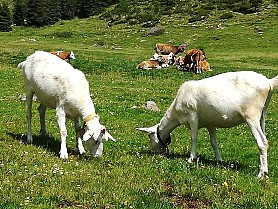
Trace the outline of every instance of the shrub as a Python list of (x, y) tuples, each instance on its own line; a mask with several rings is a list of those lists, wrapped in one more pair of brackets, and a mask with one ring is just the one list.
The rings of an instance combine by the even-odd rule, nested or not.
[(194, 15), (190, 17), (188, 21), (190, 23), (198, 21), (201, 21), (202, 19), (202, 17), (198, 15)]
[(74, 34), (70, 31), (63, 31), (61, 32), (56, 32), (52, 33), (52, 36), (60, 38), (71, 38), (73, 35)]
[(3, 32), (7, 32), (12, 30), (11, 23), (12, 25), (11, 14), (12, 13), (10, 13), (8, 5), (5, 3), (1, 4), (0, 2), (0, 31)]
[(233, 17), (234, 16), (233, 13), (229, 12), (225, 13), (220, 16), (220, 19), (229, 19)]

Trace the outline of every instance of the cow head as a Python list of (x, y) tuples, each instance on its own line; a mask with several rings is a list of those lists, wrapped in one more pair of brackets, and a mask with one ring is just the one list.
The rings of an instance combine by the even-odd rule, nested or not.
[(152, 60), (158, 60), (159, 58), (159, 54), (157, 53), (155, 53), (152, 58), (149, 59)]
[(179, 46), (178, 47), (178, 52), (175, 54), (179, 53), (183, 53), (185, 51), (186, 47), (182, 45), (181, 45)]
[(104, 143), (110, 139), (111, 140), (115, 142), (116, 141), (108, 132), (104, 126), (100, 124), (98, 116), (94, 116), (92, 119), (86, 122), (85, 123), (84, 130), (83, 141), (87, 142), (88, 148), (90, 152), (93, 157), (100, 157), (102, 156), (103, 148)]
[(69, 59), (76, 59), (75, 55), (74, 54), (72, 50), (69, 55)]
[(178, 46), (178, 52), (182, 53), (186, 50), (185, 49), (190, 45), (186, 42)]
[(203, 61), (202, 59), (199, 64), (200, 67), (203, 72), (206, 71), (211, 71), (210, 64), (205, 60)]

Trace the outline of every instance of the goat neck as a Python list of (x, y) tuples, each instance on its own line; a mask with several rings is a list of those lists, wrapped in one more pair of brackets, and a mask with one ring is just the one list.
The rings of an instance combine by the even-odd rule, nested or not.
[(173, 107), (175, 102), (175, 100), (166, 112), (164, 116), (163, 116), (157, 129), (157, 133), (163, 141), (165, 143), (167, 143), (167, 139), (170, 137), (170, 133), (178, 126), (180, 125), (180, 122), (176, 119), (178, 118), (176, 112)]

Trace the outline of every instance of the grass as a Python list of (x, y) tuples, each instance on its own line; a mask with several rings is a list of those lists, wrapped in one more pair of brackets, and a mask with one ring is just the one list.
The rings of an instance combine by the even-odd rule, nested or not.
[[(186, 80), (199, 79), (228, 71), (249, 70), (260, 72), (268, 77), (272, 77), (278, 74), (278, 67), (276, 10), (256, 14), (241, 16), (237, 15), (225, 22), (221, 22), (222, 29), (217, 28), (220, 22), (212, 16), (209, 21), (189, 25), (179, 16), (166, 17), (161, 22), (161, 26), (166, 28), (166, 33), (158, 37), (144, 37), (142, 29), (138, 26), (119, 25), (108, 28), (106, 23), (94, 17), (82, 20), (61, 21), (53, 26), (36, 29), (15, 27), (12, 32), (0, 34), (0, 69), (1, 73), (0, 84), (1, 93), (0, 102), (0, 208), (55, 208), (59, 207), (80, 208), (278, 208), (277, 194), (278, 190), (277, 147), (278, 98), (275, 92), (268, 111), (266, 125), (269, 142), (269, 180), (257, 180), (258, 166), (258, 152), (256, 144), (247, 127), (243, 125), (229, 129), (218, 130), (219, 146), (224, 162), (223, 166), (215, 165), (213, 152), (209, 142), (208, 133), (200, 129), (198, 145), (199, 161), (190, 165), (186, 160), (191, 148), (189, 132), (180, 126), (173, 131), (173, 141), (170, 147), (170, 156), (150, 155), (149, 150), (149, 142), (146, 136), (134, 129), (138, 127), (152, 126), (158, 122), (173, 100), (180, 85)], [(39, 137), (39, 121), (36, 109), (39, 103), (34, 103), (33, 118), (34, 145), (26, 145), (26, 103), (19, 99), (20, 94), (24, 94), (24, 85), (21, 73), (15, 66), (36, 50), (74, 50), (77, 60), (72, 61), (73, 66), (83, 71), (88, 79), (96, 108), (102, 122), (118, 142), (107, 142), (102, 159), (91, 159), (88, 153), (80, 157), (75, 150), (75, 142), (72, 122), (68, 120), (67, 125), (69, 134), (67, 142), (70, 155), (68, 160), (61, 160), (58, 156), (60, 146), (59, 133), (54, 110), (47, 110), (48, 137)], [(181, 72), (173, 67), (167, 69), (148, 71), (140, 71), (135, 68), (138, 63), (150, 57), (153, 53), (153, 48), (156, 42), (162, 42), (178, 44), (186, 41), (190, 41), (190, 48), (201, 47), (205, 49), (208, 59), (214, 71), (198, 75)], [(162, 111), (158, 113), (145, 110), (140, 106), (149, 100), (155, 101)], [(259, 35), (253, 31), (256, 26), (262, 27), (263, 35)]]

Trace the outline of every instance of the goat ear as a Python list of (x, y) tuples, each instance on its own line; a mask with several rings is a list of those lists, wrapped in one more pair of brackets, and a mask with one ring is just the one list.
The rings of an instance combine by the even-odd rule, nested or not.
[(117, 142), (116, 141), (106, 130), (106, 133), (108, 137), (109, 140), (110, 138), (113, 142)]
[(87, 141), (88, 140), (92, 137), (91, 134), (90, 134), (87, 132), (85, 132), (82, 139), (84, 140), (82, 141)]
[(141, 131), (146, 133), (151, 134), (155, 133), (153, 129), (151, 128), (136, 128), (136, 130)]

